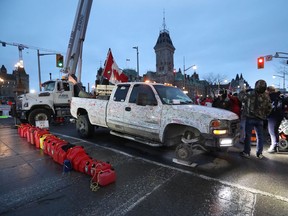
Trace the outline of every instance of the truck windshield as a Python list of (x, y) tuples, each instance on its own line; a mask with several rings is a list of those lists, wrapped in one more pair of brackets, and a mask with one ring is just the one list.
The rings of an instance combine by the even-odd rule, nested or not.
[(42, 84), (43, 91), (53, 91), (55, 87), (55, 81), (48, 81), (50, 82), (46, 82)]
[(176, 104), (189, 104), (193, 103), (191, 99), (178, 88), (169, 86), (159, 85), (154, 85), (154, 87), (156, 90), (163, 104), (171, 104), (169, 105)]

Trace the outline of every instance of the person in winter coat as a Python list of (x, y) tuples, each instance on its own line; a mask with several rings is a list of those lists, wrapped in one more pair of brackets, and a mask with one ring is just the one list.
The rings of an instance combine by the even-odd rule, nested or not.
[(224, 109), (231, 111), (231, 103), (227, 95), (227, 91), (225, 89), (222, 94), (217, 97), (219, 98), (216, 98), (216, 101), (215, 99), (212, 105), (214, 107)]
[(239, 94), (239, 98), (242, 103), (243, 107), (242, 114), (246, 118), (245, 125), (245, 131), (244, 150), (240, 154), (242, 157), (249, 158), (251, 149), (251, 142), (252, 130), (255, 128), (257, 138), (256, 155), (257, 158), (262, 159), (263, 155), (264, 135), (263, 127), (264, 121), (270, 113), (272, 109), (272, 107), (269, 96), (266, 92), (267, 85), (266, 81), (262, 80), (258, 80), (255, 84), (254, 90), (247, 92), (242, 92)]
[(285, 112), (285, 108), (288, 104), (288, 99), (283, 96), (280, 91), (276, 91), (276, 90), (273, 86), (269, 86), (267, 89), (268, 94), (269, 94), (272, 106), (272, 110), (268, 117), (267, 116), (268, 124), (268, 131), (271, 139), (271, 143), (269, 148), (267, 152), (269, 153), (273, 153), (278, 151), (279, 136), (279, 132), (278, 130), (281, 123), (284, 117)]
[(210, 107), (212, 107), (213, 100), (211, 96), (206, 97), (202, 102), (202, 105)]
[(231, 111), (238, 115), (239, 119), (240, 117), (241, 107), (241, 103), (238, 97), (238, 95), (239, 94), (235, 93), (232, 95), (233, 94), (228, 94), (228, 97), (231, 103)]

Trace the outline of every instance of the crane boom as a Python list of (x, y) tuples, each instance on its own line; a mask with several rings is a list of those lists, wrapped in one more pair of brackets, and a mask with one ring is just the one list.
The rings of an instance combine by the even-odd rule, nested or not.
[[(63, 70), (63, 73), (65, 73), (69, 76), (69, 80), (76, 84), (77, 82), (81, 82), (81, 73), (82, 55), (83, 43), (85, 39), (85, 36), (88, 22), (93, 0), (79, 0), (79, 1), (71, 33), (68, 45), (67, 54), (66, 52), (65, 62)], [(78, 77), (78, 81), (75, 75), (77, 67), (78, 62), (79, 60)]]

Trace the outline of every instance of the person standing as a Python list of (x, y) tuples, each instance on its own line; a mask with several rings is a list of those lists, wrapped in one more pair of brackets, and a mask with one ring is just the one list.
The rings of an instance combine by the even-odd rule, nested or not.
[(212, 107), (213, 100), (211, 96), (210, 95), (206, 97), (204, 101), (203, 99), (203, 105), (205, 106)]
[(230, 92), (228, 95), (229, 100), (230, 98), (231, 106), (231, 111), (238, 115), (239, 119), (240, 117), (241, 107), (241, 103), (238, 97), (238, 95), (239, 94), (235, 93), (232, 95)]
[(269, 96), (266, 92), (267, 85), (266, 81), (262, 80), (256, 81), (254, 90), (250, 91), (246, 93), (239, 94), (239, 98), (243, 105), (243, 115), (246, 119), (245, 124), (245, 129), (244, 150), (240, 154), (242, 157), (249, 158), (251, 149), (251, 142), (252, 130), (255, 128), (257, 138), (256, 155), (257, 158), (262, 159), (264, 154), (262, 154), (263, 150), (264, 140), (264, 132), (263, 127), (264, 121), (272, 110), (272, 107)]
[(220, 97), (216, 99), (212, 105), (214, 107), (224, 109), (231, 111), (231, 104), (230, 100), (227, 95), (227, 91), (225, 89), (222, 94), (218, 96)]
[(271, 139), (271, 143), (269, 149), (266, 151), (269, 153), (274, 153), (278, 151), (279, 137), (279, 127), (284, 117), (285, 112), (285, 108), (288, 104), (287, 98), (284, 98), (280, 91), (276, 91), (276, 89), (272, 86), (267, 87), (267, 91), (269, 94), (272, 105), (272, 110), (268, 117), (267, 116), (268, 124), (268, 131)]

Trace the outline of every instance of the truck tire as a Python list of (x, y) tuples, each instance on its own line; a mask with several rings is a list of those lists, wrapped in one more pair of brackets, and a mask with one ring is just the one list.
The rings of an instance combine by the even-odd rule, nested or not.
[(90, 122), (88, 116), (89, 115), (80, 115), (76, 120), (76, 129), (78, 133), (80, 136), (80, 137), (84, 138), (88, 138), (88, 137), (92, 136), (94, 127), (93, 126)]
[(35, 125), (36, 120), (37, 121), (41, 121), (48, 120), (49, 123), (51, 119), (51, 117), (50, 112), (48, 110), (44, 109), (36, 109), (32, 110), (28, 117), (28, 121), (31, 125)]
[(189, 161), (190, 161), (193, 155), (193, 151), (191, 147), (191, 145), (183, 143), (179, 145), (178, 145), (175, 151), (176, 155), (177, 158), (182, 160)]

